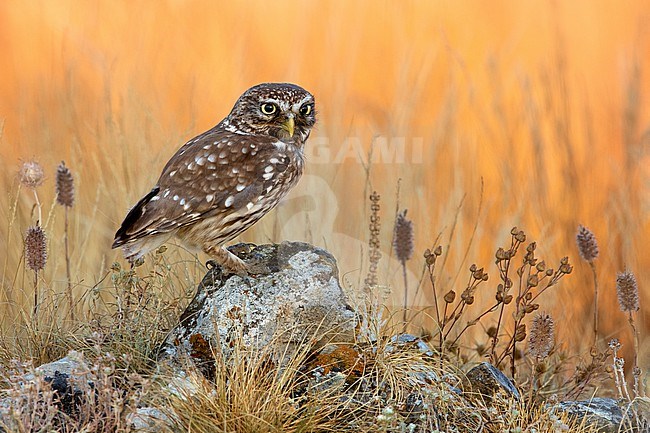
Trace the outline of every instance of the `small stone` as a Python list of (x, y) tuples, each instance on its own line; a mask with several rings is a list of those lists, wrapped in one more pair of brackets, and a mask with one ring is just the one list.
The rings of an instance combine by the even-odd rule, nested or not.
[(483, 362), (470, 370), (466, 375), (470, 383), (472, 390), (481, 394), (486, 397), (490, 398), (495, 394), (500, 392), (507, 397), (511, 397), (517, 400), (521, 398), (519, 393), (512, 381), (499, 370), (488, 362)]

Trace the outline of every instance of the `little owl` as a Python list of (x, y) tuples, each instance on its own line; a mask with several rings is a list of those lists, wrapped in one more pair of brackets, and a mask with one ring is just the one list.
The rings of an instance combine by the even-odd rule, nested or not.
[(277, 205), (282, 198), (296, 185), (303, 171), (303, 149), (315, 121), (314, 97), (300, 86), (282, 83), (267, 83), (252, 87), (238, 99), (229, 115), (214, 127), (192, 139), (182, 146), (165, 166), (155, 186), (129, 211), (115, 236), (113, 248), (122, 247), (125, 257), (132, 263), (175, 236), (188, 248), (195, 251), (202, 250), (229, 272), (246, 273), (247, 267), (243, 261), (222, 246), (250, 227)]

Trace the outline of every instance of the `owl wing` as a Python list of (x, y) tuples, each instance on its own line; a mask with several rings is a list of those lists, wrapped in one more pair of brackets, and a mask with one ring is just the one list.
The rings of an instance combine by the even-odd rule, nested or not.
[(149, 235), (168, 233), (196, 222), (201, 219), (222, 214), (225, 219), (241, 218), (244, 213), (260, 211), (256, 203), (266, 196), (277, 195), (278, 184), (284, 180), (290, 161), (285, 144), (270, 136), (248, 135), (227, 132), (222, 129), (213, 129), (191, 140), (179, 149), (166, 165), (155, 187), (130, 210), (115, 237), (113, 248)]

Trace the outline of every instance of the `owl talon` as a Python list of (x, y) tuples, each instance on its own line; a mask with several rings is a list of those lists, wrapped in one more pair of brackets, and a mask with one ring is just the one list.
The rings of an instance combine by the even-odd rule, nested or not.
[(249, 271), (247, 263), (223, 247), (213, 248), (207, 248), (203, 251), (214, 258), (206, 261), (206, 266), (209, 269), (219, 266), (225, 275), (231, 275), (233, 274), (241, 276), (249, 276)]

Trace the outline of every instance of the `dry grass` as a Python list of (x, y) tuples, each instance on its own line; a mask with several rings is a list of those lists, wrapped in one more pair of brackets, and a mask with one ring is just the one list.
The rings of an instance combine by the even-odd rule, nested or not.
[[(154, 349), (204, 274), (202, 260), (173, 245), (133, 273), (113, 264), (121, 258), (109, 245), (126, 210), (153, 184), (163, 164), (181, 143), (218, 122), (244, 88), (261, 81), (295, 81), (315, 93), (321, 119), (308, 147), (307, 174), (288, 200), (241, 239), (258, 243), (298, 238), (327, 248), (337, 257), (346, 289), (361, 293), (370, 266), (373, 284), (383, 288), (378, 298), (394, 310), (403, 306), (406, 286), (408, 307), (417, 312), (437, 304), (451, 291), (463, 292), (462, 279), (471, 262), (488, 265), (494, 261), (494, 246), (508, 241), (511, 226), (525, 227), (529, 237), (540, 241), (538, 255), (546, 257), (570, 256), (576, 270), (542, 302), (557, 324), (556, 347), (536, 376), (542, 395), (559, 389), (576, 396), (597, 379), (609, 361), (605, 343), (591, 351), (596, 304), (600, 308), (597, 334), (603, 342), (615, 336), (623, 341), (622, 357), (650, 371), (650, 255), (645, 253), (650, 242), (648, 148), (650, 137), (650, 80), (645, 79), (650, 69), (650, 34), (644, 29), (650, 13), (648, 2), (613, 3), (580, 1), (559, 5), (538, 0), (505, 5), (497, 12), (482, 2), (386, 4), (384, 9), (339, 3), (272, 6), (260, 1), (241, 9), (238, 5), (161, 3), (154, 8), (141, 4), (56, 2), (0, 3), (0, 71), (0, 252), (0, 364), (15, 358), (40, 364), (63, 356), (69, 348), (101, 347), (116, 354), (129, 352), (136, 371), (146, 372)], [(48, 264), (35, 278), (40, 300), (37, 316), (33, 317), (34, 275), (26, 265), (22, 236), (38, 220), (47, 236)], [(628, 328), (628, 315), (621, 313), (616, 304), (615, 274), (627, 268), (637, 276), (641, 309), (633, 314), (638, 353)], [(413, 223), (416, 254), (407, 262), (398, 260), (390, 248), (394, 218), (405, 207)], [(56, 205), (55, 172), (62, 159), (74, 175), (75, 203), (68, 210)], [(598, 238), (600, 254), (592, 263), (580, 261), (574, 235), (579, 224), (586, 224)], [(35, 158), (45, 167), (45, 181), (34, 192), (19, 184), (16, 174), (22, 162)], [(443, 247), (434, 274), (436, 293), (421, 286), (427, 259), (416, 252)], [(382, 194), (382, 225), (368, 235), (369, 192)], [(467, 353), (484, 344), (486, 327), (472, 326), (459, 346)], [(434, 334), (441, 315), (413, 313), (410, 327)], [(483, 312), (494, 303), (494, 290), (476, 290), (473, 308)], [(594, 274), (599, 286), (599, 302), (594, 303)], [(564, 383), (574, 365), (576, 382)], [(486, 273), (497, 276), (500, 270), (485, 265)], [(483, 283), (496, 290), (496, 277)]]
[[(101, 279), (119, 254), (109, 249), (111, 238), (126, 210), (151, 186), (164, 162), (183, 141), (217, 123), (243, 89), (258, 81), (293, 80), (316, 93), (321, 119), (308, 150), (308, 175), (285, 205), (244, 236), (247, 241), (302, 239), (327, 247), (338, 257), (349, 285), (360, 288), (367, 273), (365, 220), (354, 213), (373, 188), (383, 195), (386, 210), (395, 207), (394, 185), (402, 178), (401, 204), (415, 224), (416, 249), (424, 250), (441, 232), (449, 278), (439, 283), (444, 293), (454, 285), (454, 270), (491, 260), (491, 246), (505, 239), (511, 226), (525, 227), (531, 238), (544, 240), (543, 256), (579, 256), (573, 237), (578, 224), (587, 224), (600, 239), (601, 313), (620, 318), (605, 322), (599, 331), (606, 339), (625, 329), (625, 318), (615, 309), (612, 274), (627, 267), (636, 273), (643, 296), (648, 298), (650, 257), (642, 252), (650, 241), (647, 218), (647, 167), (648, 89), (648, 35), (641, 23), (650, 12), (643, 1), (620, 6), (583, 4), (591, 20), (585, 18), (579, 2), (553, 6), (541, 0), (506, 6), (499, 15), (487, 13), (483, 4), (387, 6), (383, 9), (331, 4), (323, 9), (311, 4), (274, 9), (258, 1), (245, 10), (230, 5), (195, 8), (173, 3), (158, 4), (154, 13), (139, 13), (140, 6), (49, 4), (3, 3), (0, 39), (5, 54), (0, 60), (5, 79), (0, 84), (1, 148), (0, 247), (8, 253), (0, 259), (4, 329), (32, 297), (21, 264), (21, 236), (34, 220), (32, 195), (17, 190), (14, 175), (21, 160), (37, 157), (46, 169), (46, 184), (40, 188), (45, 230), (60, 233), (65, 213), (53, 203), (55, 167), (63, 159), (78, 181), (76, 206), (70, 210), (70, 249), (73, 290), (78, 299)], [(579, 263), (576, 274), (546, 307), (554, 317), (586, 326), (564, 337), (572, 345), (580, 344), (593, 315), (590, 267)], [(62, 293), (65, 279), (63, 235), (50, 240), (51, 262), (43, 276), (55, 293)], [(394, 288), (388, 303), (403, 305), (400, 262), (390, 260), (389, 242), (383, 244), (384, 262), (380, 283)], [(424, 259), (416, 256), (409, 263), (409, 286), (414, 286)], [(259, 31), (265, 20), (286, 23), (270, 35)], [(637, 320), (643, 335), (648, 335), (648, 314), (642, 311)], [(386, 213), (381, 237), (389, 236), (393, 224)], [(429, 305), (431, 297), (410, 300), (413, 306)], [(137, 42), (131, 39), (129, 27), (141, 29)], [(404, 161), (392, 152), (404, 144)], [(479, 212), (481, 177), (484, 183), (483, 204)], [(103, 7), (101, 25), (92, 25)], [(216, 28), (207, 17), (219, 17)], [(376, 160), (368, 169), (368, 154)], [(178, 260), (193, 260), (184, 253)]]

